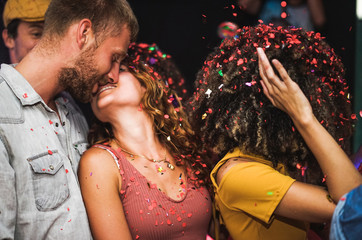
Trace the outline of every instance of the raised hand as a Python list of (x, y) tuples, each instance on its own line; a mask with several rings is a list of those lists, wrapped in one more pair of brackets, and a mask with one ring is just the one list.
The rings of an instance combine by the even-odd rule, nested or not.
[(295, 121), (302, 121), (309, 120), (313, 115), (311, 106), (309, 102), (299, 87), (289, 76), (285, 69), (279, 61), (275, 59), (272, 62), (282, 79), (281, 81), (275, 73), (262, 48), (257, 48), (258, 55), (259, 59), (259, 70), (261, 78), (262, 78), (261, 83), (263, 88), (263, 92), (272, 103), (276, 107), (284, 111)]

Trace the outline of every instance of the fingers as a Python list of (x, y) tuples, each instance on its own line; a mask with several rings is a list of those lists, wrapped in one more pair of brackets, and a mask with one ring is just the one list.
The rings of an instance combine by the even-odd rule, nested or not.
[(263, 51), (261, 48), (257, 48), (258, 54), (258, 62), (260, 75), (263, 81), (262, 87), (263, 85), (264, 92), (267, 91), (268, 93), (273, 92), (273, 90), (268, 78), (266, 75), (265, 70), (265, 66), (267, 66), (271, 67), (270, 64)]
[(262, 86), (263, 90), (263, 92), (266, 96), (271, 102), (275, 107), (274, 99), (270, 96), (268, 89), (265, 85), (264, 81), (262, 79), (260, 82)]
[(263, 79), (267, 86), (267, 82), (269, 82), (277, 86), (277, 83), (281, 81), (279, 79), (276, 75), (269, 61), (262, 48), (257, 48), (259, 59), (260, 64), (263, 70), (263, 73), (265, 77)]
[(272, 62), (272, 63), (275, 67), (282, 79), (286, 85), (291, 85), (289, 84), (293, 81), (292, 80), (289, 76), (287, 72), (283, 66), (277, 59), (273, 59)]

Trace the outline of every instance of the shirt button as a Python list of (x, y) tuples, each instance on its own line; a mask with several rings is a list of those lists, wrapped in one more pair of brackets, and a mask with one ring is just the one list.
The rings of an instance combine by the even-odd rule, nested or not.
[(52, 165), (49, 166), (50, 170), (54, 170), (54, 166)]
[(58, 127), (60, 125), (57, 123), (55, 123), (55, 126)]

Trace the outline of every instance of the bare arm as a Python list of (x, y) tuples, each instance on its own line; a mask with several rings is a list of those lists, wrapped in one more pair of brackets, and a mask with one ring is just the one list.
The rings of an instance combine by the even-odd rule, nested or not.
[(80, 185), (88, 216), (92, 232), (94, 239), (132, 239), (125, 216), (121, 200), (119, 195), (121, 183), (121, 180), (118, 168), (110, 154), (104, 150), (96, 148), (91, 148), (82, 156), (79, 167), (79, 177)]
[(316, 158), (323, 172), (326, 176), (326, 182), (331, 196), (336, 203), (341, 196), (358, 186), (362, 183), (362, 176), (356, 169), (345, 153), (331, 136), (318, 121), (313, 114), (310, 104), (296, 83), (291, 80), (283, 66), (275, 58), (272, 62), (279, 73), (283, 81), (280, 80), (273, 70), (265, 54), (261, 48), (258, 48), (259, 60), (259, 68), (262, 79), (261, 83), (265, 94), (273, 104), (273, 105), (286, 112), (292, 119), (295, 125)]
[[(274, 214), (292, 219), (310, 222), (319, 223), (329, 221), (332, 217), (335, 208), (335, 204), (329, 201), (326, 196), (329, 193), (320, 187), (314, 186), (310, 184), (301, 183), (296, 181), (290, 187), (280, 202), (277, 208), (275, 209)], [(217, 183), (220, 184), (222, 179), (230, 169), (232, 169), (235, 165), (250, 161), (242, 158), (233, 158), (233, 161), (229, 160), (220, 168), (217, 174)]]

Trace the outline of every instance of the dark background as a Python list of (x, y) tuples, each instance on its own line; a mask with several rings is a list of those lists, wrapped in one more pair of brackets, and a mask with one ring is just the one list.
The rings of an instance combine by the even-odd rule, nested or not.
[[(197, 72), (201, 67), (204, 60), (209, 52), (220, 43), (221, 39), (217, 36), (217, 28), (219, 24), (225, 21), (233, 21), (241, 27), (245, 25), (253, 25), (257, 23), (257, 17), (252, 17), (247, 15), (238, 7), (235, 0), (184, 0), (180, 1), (168, 0), (129, 0), (130, 3), (138, 19), (140, 27), (138, 42), (155, 43), (166, 53), (171, 55), (183, 74), (186, 82), (186, 87), (190, 93), (193, 89), (193, 82)], [(327, 18), (327, 23), (325, 27), (321, 32), (326, 37), (326, 41), (330, 44), (341, 57), (346, 67), (346, 76), (353, 94), (354, 78), (355, 48), (355, 33), (356, 17), (355, 11), (356, 5), (355, 1), (348, 1), (332, 0), (324, 0), (324, 5)], [(8, 62), (7, 50), (4, 46), (1, 37), (0, 48), (0, 62)], [(0, 12), (2, 13), (6, 0), (0, 0)], [(2, 19), (1, 19), (1, 32), (3, 28)]]
[[(138, 38), (138, 42), (155, 43), (165, 52), (171, 55), (185, 77), (187, 89), (192, 91), (195, 78), (197, 72), (201, 67), (204, 60), (209, 52), (220, 43), (221, 39), (217, 36), (217, 28), (219, 24), (225, 21), (231, 21), (236, 23), (241, 27), (245, 25), (252, 25), (257, 24), (257, 17), (252, 17), (245, 14), (241, 9), (237, 7), (236, 0), (184, 0), (180, 1), (164, 0), (129, 0), (130, 3), (138, 19), (140, 27), (140, 32)], [(327, 19), (327, 24), (321, 31), (322, 35), (326, 37), (326, 41), (334, 48), (337, 54), (341, 57), (346, 69), (346, 78), (351, 88), (353, 94), (354, 78), (355, 50), (355, 32), (356, 18), (355, 13), (356, 5), (355, 1), (323, 0)], [(232, 14), (236, 12), (236, 17)]]

